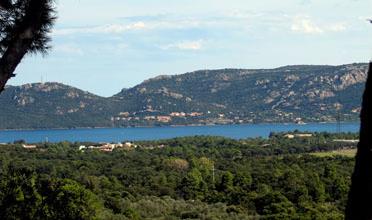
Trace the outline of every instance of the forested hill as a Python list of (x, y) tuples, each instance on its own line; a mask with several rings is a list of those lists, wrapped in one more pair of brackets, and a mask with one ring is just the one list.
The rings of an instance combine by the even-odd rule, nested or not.
[(111, 126), (108, 119), (110, 114), (105, 115), (104, 112), (109, 112), (108, 108), (112, 105), (111, 101), (105, 98), (97, 96), (87, 92), (82, 91), (78, 89), (58, 83), (47, 83), (43, 84), (40, 83), (36, 84), (28, 84), (21, 86), (9, 86), (0, 96), (0, 128), (4, 129), (33, 128), (65, 128), (82, 127), (105, 126)]
[(242, 69), (203, 70), (180, 75), (168, 76), (160, 76), (146, 81), (141, 84), (129, 89), (124, 89), (113, 97), (105, 98), (68, 86), (59, 83), (31, 84), (20, 86), (10, 86), (0, 96), (0, 129), (41, 128), (107, 127), (114, 126), (138, 126), (200, 124), (217, 124), (240, 123), (334, 121), (339, 111), (341, 120), (358, 120), (361, 99), (368, 68), (368, 64), (349, 64), (340, 66), (287, 66), (274, 69), (260, 69), (254, 70)]

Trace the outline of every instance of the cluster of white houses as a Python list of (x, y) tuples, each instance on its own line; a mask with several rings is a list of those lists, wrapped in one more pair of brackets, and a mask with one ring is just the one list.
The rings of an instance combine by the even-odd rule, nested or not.
[(197, 112), (186, 113), (184, 112), (173, 112), (169, 115), (172, 117), (185, 117), (189, 116), (190, 117), (198, 117), (203, 115), (203, 113)]
[[(295, 134), (285, 134), (284, 137), (289, 139), (300, 138), (308, 138), (313, 137), (313, 134), (309, 133), (297, 133)], [(332, 140), (333, 142), (342, 143), (357, 144), (359, 141), (359, 139), (334, 139)]]
[[(203, 113), (197, 112), (186, 113), (184, 112), (173, 112), (168, 115), (160, 115), (156, 116), (152, 115), (144, 116), (143, 119), (147, 121), (156, 121), (166, 123), (172, 121), (172, 118), (183, 117), (199, 117), (203, 115)], [(116, 117), (112, 117), (111, 120), (114, 121), (136, 121), (141, 120), (141, 117), (136, 116), (136, 117), (129, 116), (132, 114), (128, 112), (122, 112)]]
[(138, 146), (132, 143), (128, 142), (124, 143), (119, 143), (115, 144), (109, 143), (105, 143), (98, 146), (87, 146), (81, 145), (79, 148), (80, 151), (83, 151), (87, 149), (103, 151), (104, 152), (112, 152), (114, 149), (119, 148), (126, 149), (128, 150), (137, 148)]
[(298, 138), (308, 138), (313, 136), (313, 134), (307, 133), (309, 134), (305, 133), (297, 133), (295, 134), (285, 134), (284, 137), (289, 139), (293, 139), (297, 137)]
[(36, 149), (37, 147), (38, 146), (34, 145), (23, 144), (22, 147), (26, 149)]
[[(95, 146), (87, 146), (81, 145), (79, 148), (80, 151), (83, 151), (87, 149), (97, 150), (105, 152), (112, 152), (114, 149), (119, 148), (125, 149), (127, 150), (136, 149), (138, 146), (132, 143), (128, 142), (124, 143), (119, 143), (115, 144), (109, 143), (105, 143)], [(21, 146), (25, 149), (36, 149), (38, 145), (34, 145), (24, 144)]]

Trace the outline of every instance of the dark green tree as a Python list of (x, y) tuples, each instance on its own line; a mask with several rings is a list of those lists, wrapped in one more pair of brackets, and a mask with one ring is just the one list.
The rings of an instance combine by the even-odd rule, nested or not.
[(372, 133), (372, 103), (371, 99), (372, 95), (372, 62), (370, 62), (368, 76), (362, 104), (361, 116), (360, 140), (358, 146), (358, 151), (356, 157), (356, 162), (354, 172), (352, 178), (352, 183), (349, 195), (348, 203), (346, 211), (346, 219), (356, 219), (361, 220), (368, 219), (372, 219), (372, 169), (371, 171), (372, 163), (372, 139), (370, 136)]
[(219, 190), (227, 193), (230, 192), (232, 192), (234, 189), (234, 177), (232, 173), (228, 171), (222, 175), (221, 181), (219, 186)]
[(257, 211), (259, 214), (269, 216), (270, 219), (289, 219), (294, 216), (295, 212), (295, 208), (293, 204), (284, 196), (281, 193), (277, 192), (271, 192), (261, 197), (256, 200), (256, 207)]
[(40, 219), (94, 219), (99, 211), (102, 210), (102, 205), (93, 193), (86, 189), (78, 183), (72, 180), (66, 179), (60, 180), (48, 180), (43, 184), (43, 188), (41, 189), (41, 193), (43, 200), (42, 211), (36, 216)]
[(53, 8), (53, 0), (0, 0), (0, 80), (0, 92), (3, 90), (7, 82), (10, 78), (15, 76), (14, 73), (15, 69), (27, 53), (35, 53), (40, 52), (44, 54), (48, 51), (49, 48), (48, 43), (50, 39), (47, 35), (50, 31), (55, 19), (55, 12)]
[(203, 180), (202, 175), (198, 169), (194, 168), (186, 175), (181, 182), (181, 187), (180, 185), (181, 192), (183, 196), (186, 200), (193, 199), (203, 199), (203, 194), (202, 192), (206, 184)]
[(38, 175), (31, 168), (21, 168), (10, 165), (0, 177), (0, 219), (62, 219), (95, 219), (98, 213), (103, 211), (103, 205), (94, 194), (75, 181), (68, 179), (56, 179)]
[(41, 195), (37, 192), (36, 181), (36, 175), (30, 170), (25, 168), (19, 169), (15, 169), (14, 167), (10, 167), (5, 174), (1, 176), (0, 189), (0, 219), (34, 219), (35, 216), (41, 204), (42, 200)]

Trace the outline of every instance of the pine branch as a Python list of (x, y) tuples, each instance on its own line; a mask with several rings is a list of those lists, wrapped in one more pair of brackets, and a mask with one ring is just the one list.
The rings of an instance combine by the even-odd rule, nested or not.
[[(46, 53), (50, 47), (47, 45), (50, 39), (47, 35), (53, 25), (55, 18), (52, 0), (19, 0), (14, 2), (8, 10), (0, 10), (0, 53), (2, 56), (0, 59), (0, 92), (3, 90), (8, 80), (12, 77), (14, 77), (14, 71), (23, 58), (28, 53), (35, 53), (37, 52)], [(2, 8), (8, 7), (3, 0), (0, 0)]]
[(0, 9), (7, 10), (11, 9), (12, 8), (12, 4), (11, 0), (0, 0)]

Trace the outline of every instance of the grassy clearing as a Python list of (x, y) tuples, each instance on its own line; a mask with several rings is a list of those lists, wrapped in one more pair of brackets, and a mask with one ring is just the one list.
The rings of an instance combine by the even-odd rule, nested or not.
[(354, 157), (356, 154), (357, 149), (344, 149), (346, 150), (341, 150), (325, 152), (310, 153), (310, 155), (321, 157), (332, 157), (337, 156)]

